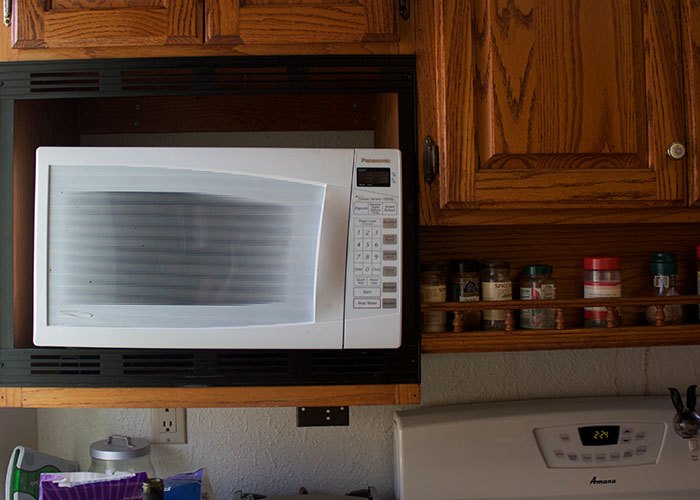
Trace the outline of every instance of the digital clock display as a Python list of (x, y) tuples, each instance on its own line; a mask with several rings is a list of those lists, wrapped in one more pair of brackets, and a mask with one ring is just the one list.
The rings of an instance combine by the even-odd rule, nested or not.
[(618, 426), (606, 425), (608, 426), (595, 426), (579, 427), (578, 430), (581, 442), (583, 446), (597, 446), (614, 445), (618, 443), (620, 432), (620, 427)]
[(357, 170), (357, 187), (390, 187), (391, 184), (390, 179), (390, 168), (380, 168), (358, 167)]

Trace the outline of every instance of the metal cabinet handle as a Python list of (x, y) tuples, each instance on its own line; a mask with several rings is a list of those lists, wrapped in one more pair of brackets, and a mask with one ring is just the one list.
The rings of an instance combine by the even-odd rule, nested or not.
[(13, 0), (3, 0), (3, 22), (6, 27), (9, 27), (11, 23), (11, 1)]
[(666, 152), (669, 157), (675, 160), (679, 160), (683, 158), (686, 153), (686, 149), (684, 145), (678, 142), (674, 142), (667, 148)]

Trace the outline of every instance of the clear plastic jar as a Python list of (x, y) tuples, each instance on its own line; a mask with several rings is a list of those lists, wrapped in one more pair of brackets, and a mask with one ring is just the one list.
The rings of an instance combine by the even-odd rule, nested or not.
[[(584, 261), (583, 284), (584, 298), (604, 298), (621, 297), (621, 259), (617, 257), (585, 257)], [(607, 309), (603, 307), (585, 307), (584, 312), (584, 326), (589, 327), (607, 327)], [(619, 307), (614, 309), (616, 327), (621, 325), (621, 312)]]
[[(552, 266), (546, 265), (528, 265), (523, 268), (523, 275), (520, 281), (520, 287), (519, 295), (521, 300), (544, 300), (556, 298), (556, 282), (551, 276), (553, 271)], [(556, 312), (555, 309), (522, 309), (520, 313), (520, 327), (526, 329), (554, 329)]]
[[(459, 260), (451, 262), (450, 269), (448, 295), (448, 301), (455, 302), (465, 302), (480, 301), (480, 295), (479, 262), (472, 260)], [(465, 311), (462, 316), (464, 330), (468, 331), (473, 330), (479, 330), (481, 322), (481, 311)]]
[[(481, 272), (481, 278), (482, 300), (487, 301), (491, 301), (512, 300), (512, 283), (510, 275), (510, 267), (509, 263), (502, 261), (491, 261), (483, 264)], [(490, 331), (496, 331), (505, 330), (505, 322), (506, 314), (504, 310), (485, 310), (482, 315), (483, 319), (482, 324), (483, 330)]]
[[(652, 285), (652, 294), (657, 297), (674, 296), (679, 295), (675, 287), (677, 268), (677, 262), (675, 253), (664, 253), (661, 252), (653, 254), (651, 261)], [(664, 325), (680, 324), (682, 321), (682, 308), (680, 304), (669, 304), (664, 307)], [(656, 306), (648, 306), (646, 312), (646, 319), (651, 324), (655, 324)]]
[(129, 472), (133, 473), (144, 472), (150, 477), (156, 477), (155, 471), (150, 459), (150, 442), (145, 439), (113, 434), (109, 438), (92, 443), (90, 447), (91, 463), (88, 471), (109, 474), (117, 472)]
[[(443, 302), (447, 301), (447, 273), (444, 265), (438, 264), (421, 265), (420, 282), (420, 299), (422, 303), (439, 302)], [(444, 332), (447, 328), (447, 313), (443, 311), (426, 311), (422, 313), (422, 332), (431, 333)]]

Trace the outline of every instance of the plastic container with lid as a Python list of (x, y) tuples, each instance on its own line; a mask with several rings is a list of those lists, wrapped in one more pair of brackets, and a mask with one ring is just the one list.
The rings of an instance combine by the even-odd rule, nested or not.
[[(544, 300), (556, 298), (556, 282), (551, 276), (554, 269), (550, 265), (537, 264), (523, 267), (523, 275), (520, 281), (519, 294), (521, 300)], [(520, 322), (521, 328), (528, 329), (554, 329), (556, 312), (555, 309), (522, 309), (520, 313)]]
[[(606, 298), (621, 297), (621, 259), (617, 257), (601, 256), (599, 257), (585, 257), (583, 263), (583, 284), (584, 298)], [(603, 307), (585, 307), (584, 312), (584, 326), (589, 327), (607, 327), (607, 309)], [(621, 313), (620, 308), (615, 308), (614, 313), (616, 326), (621, 325)]]
[[(657, 252), (652, 255), (651, 264), (653, 295), (658, 297), (675, 296), (679, 295), (675, 287), (677, 268), (677, 261), (675, 253), (661, 252)], [(680, 324), (682, 321), (682, 307), (678, 304), (669, 304), (664, 307), (664, 324), (670, 325), (675, 324)], [(655, 324), (656, 306), (648, 306), (646, 312), (647, 321), (651, 324)]]
[(120, 435), (113, 435), (108, 438), (92, 443), (90, 447), (91, 463), (88, 471), (110, 474), (117, 472), (146, 472), (149, 478), (156, 475), (150, 456), (151, 446), (149, 440)]

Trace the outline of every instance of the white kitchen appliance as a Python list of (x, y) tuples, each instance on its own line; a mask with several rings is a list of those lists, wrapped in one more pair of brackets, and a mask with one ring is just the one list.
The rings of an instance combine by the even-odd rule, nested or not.
[(203, 148), (134, 148), (44, 147), (37, 149), (34, 288), (34, 343), (39, 346), (150, 348), (302, 349), (395, 348), (401, 345), (402, 235), (401, 158), (399, 150), (363, 149)]
[(676, 413), (669, 397), (602, 397), (489, 403), (430, 408), (397, 412), (394, 421), (395, 455), (395, 489), (400, 500), (478, 500), (514, 499), (583, 500), (604, 499), (685, 500), (700, 498), (700, 463), (697, 439), (683, 439), (673, 431), (673, 419)]

